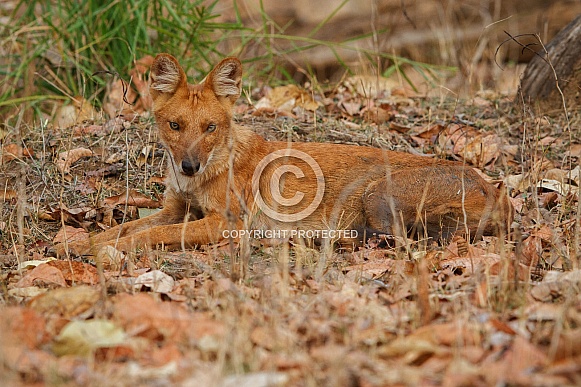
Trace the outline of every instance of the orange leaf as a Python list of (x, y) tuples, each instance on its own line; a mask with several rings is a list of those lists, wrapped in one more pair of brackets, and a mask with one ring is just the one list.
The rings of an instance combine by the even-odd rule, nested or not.
[(25, 274), (17, 283), (14, 287), (47, 286), (53, 287), (55, 286), (67, 287), (66, 283), (62, 273), (60, 270), (47, 264), (40, 264)]

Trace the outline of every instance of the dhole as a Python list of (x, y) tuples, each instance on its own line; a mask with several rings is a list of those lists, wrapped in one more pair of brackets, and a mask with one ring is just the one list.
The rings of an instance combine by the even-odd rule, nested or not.
[[(251, 228), (255, 230), (370, 230), (387, 234), (406, 234), (411, 231), (434, 238), (447, 238), (457, 230), (475, 237), (506, 229), (512, 220), (512, 207), (506, 195), (483, 179), (471, 168), (463, 164), (363, 146), (315, 143), (270, 142), (255, 133), (232, 122), (232, 107), (241, 94), (241, 64), (237, 58), (226, 58), (216, 66), (199, 85), (188, 84), (185, 73), (175, 58), (167, 54), (159, 54), (152, 65), (150, 92), (154, 103), (153, 108), (161, 140), (167, 149), (169, 157), (164, 208), (156, 214), (118, 226), (90, 238), (90, 243), (70, 244), (70, 248), (78, 253), (96, 252), (103, 245), (113, 245), (125, 251), (138, 247), (163, 245), (170, 248), (190, 247), (218, 241), (225, 238), (225, 231)], [(365, 234), (360, 232), (355, 239), (350, 242), (361, 242)]]

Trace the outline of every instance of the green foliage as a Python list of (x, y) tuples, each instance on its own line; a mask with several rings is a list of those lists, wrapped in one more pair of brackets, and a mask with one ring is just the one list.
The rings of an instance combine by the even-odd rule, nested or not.
[[(215, 1), (209, 5), (207, 1), (136, 0), (114, 1), (92, 0), (85, 1), (71, 0), (21, 0), (10, 22), (0, 34), (2, 50), (8, 55), (8, 60), (0, 63), (0, 75), (4, 76), (0, 88), (0, 107), (13, 107), (23, 102), (20, 95), (33, 104), (49, 99), (54, 95), (95, 97), (101, 96), (109, 74), (95, 72), (106, 71), (125, 76), (136, 60), (145, 55), (160, 52), (171, 52), (184, 58), (182, 63), (185, 67), (201, 73), (207, 70), (217, 57), (225, 54), (217, 48), (223, 40), (228, 38), (228, 32), (244, 28), (238, 23), (218, 23), (213, 20), (218, 16), (214, 11)], [(37, 73), (30, 79), (29, 69)], [(17, 12), (22, 15), (18, 20), (15, 16)]]
[[(334, 53), (338, 65), (351, 71), (339, 53), (354, 49), (369, 67), (377, 67), (379, 62), (391, 64), (386, 73), (400, 71), (402, 66), (410, 66), (427, 78), (432, 79), (431, 66), (415, 62), (386, 53), (362, 48), (357, 40), (369, 38), (370, 34), (358, 36), (342, 42), (332, 42), (318, 39), (314, 37), (348, 0), (344, 1), (304, 37), (284, 34), (287, 26), (279, 26), (261, 9), (262, 26), (255, 29), (245, 28), (235, 0), (233, 4), (235, 21), (227, 23), (218, 21), (219, 16), (215, 10), (218, 0), (83, 0), (21, 0), (12, 15), (9, 23), (0, 29), (0, 122), (6, 123), (8, 118), (26, 108), (38, 113), (55, 111), (51, 100), (69, 100), (76, 96), (82, 96), (97, 107), (104, 100), (106, 83), (116, 74), (127, 80), (129, 71), (137, 60), (146, 55), (168, 52), (178, 57), (188, 73), (198, 79), (225, 55), (242, 55), (246, 63), (245, 73), (271, 83), (277, 78), (283, 78), (286, 82), (294, 80), (284, 56), (322, 46)], [(302, 70), (312, 75), (314, 71), (308, 65)]]

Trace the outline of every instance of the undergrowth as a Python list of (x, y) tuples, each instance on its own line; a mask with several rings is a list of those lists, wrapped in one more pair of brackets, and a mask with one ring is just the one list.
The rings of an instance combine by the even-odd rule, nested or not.
[[(328, 16), (306, 36), (290, 36), (285, 34), (285, 26), (278, 26), (261, 8), (262, 26), (254, 29), (246, 27), (234, 1), (234, 20), (221, 22), (216, 7), (218, 1), (190, 0), (137, 0), (106, 2), (95, 0), (82, 1), (70, 0), (45, 1), (41, 0), (21, 0), (10, 14), (8, 23), (0, 29), (0, 122), (12, 128), (19, 112), (27, 110), (26, 120), (32, 123), (34, 118), (44, 118), (53, 115), (58, 104), (67, 103), (80, 96), (98, 108), (102, 106), (108, 80), (114, 75), (128, 80), (128, 72), (142, 56), (165, 52), (178, 56), (188, 75), (198, 79), (225, 55), (243, 56), (247, 77), (272, 81), (273, 77), (281, 77), (292, 82), (293, 75), (280, 59), (292, 53), (323, 46), (336, 53), (337, 62), (349, 73), (349, 67), (335, 51), (339, 49), (357, 50), (370, 67), (376, 67), (377, 73), (390, 74), (398, 70), (405, 79), (401, 66), (410, 66), (428, 79), (435, 79), (432, 66), (373, 50), (357, 47), (357, 41), (366, 38), (368, 34), (352, 38), (343, 42), (334, 42), (315, 39), (314, 35), (345, 3), (330, 11)], [(313, 80), (312, 69), (298, 69), (303, 72), (310, 72)]]

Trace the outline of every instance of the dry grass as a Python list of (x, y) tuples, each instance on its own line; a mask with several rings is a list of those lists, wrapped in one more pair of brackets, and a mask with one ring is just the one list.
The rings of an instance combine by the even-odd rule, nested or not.
[[(336, 109), (314, 121), (306, 116), (301, 119), (252, 117), (252, 109), (241, 105), (237, 119), (268, 138), (349, 143), (409, 151), (448, 152), (435, 141), (418, 146), (412, 137), (387, 128), (393, 124), (415, 128), (462, 120), (483, 133), (496, 133), (519, 152), (503, 154), (485, 169), (496, 178), (523, 173), (529, 181), (511, 193), (525, 203), (516, 216), (516, 227), (523, 238), (505, 242), (494, 238), (472, 245), (460, 240), (443, 246), (401, 240), (401, 247), (382, 250), (371, 247), (358, 252), (336, 251), (327, 255), (321, 268), (321, 252), (302, 245), (267, 246), (253, 240), (247, 275), (241, 280), (230, 280), (232, 255), (228, 244), (175, 253), (145, 251), (129, 257), (124, 267), (103, 269), (105, 289), (78, 314), (43, 308), (41, 301), (23, 306), (32, 299), (15, 292), (27, 272), (16, 267), (19, 261), (45, 258), (46, 249), (63, 222), (96, 230), (106, 215), (102, 200), (130, 188), (157, 198), (164, 187), (150, 178), (162, 175), (164, 158), (151, 122), (146, 119), (124, 124), (104, 135), (73, 136), (70, 129), (15, 127), (34, 156), (4, 162), (1, 167), (5, 192), (25, 193), (2, 203), (2, 234), (3, 332), (9, 330), (31, 342), (17, 358), (18, 344), (2, 335), (4, 372), (15, 385), (41, 381), (50, 384), (85, 384), (114, 385), (175, 383), (229, 386), (247, 381), (254, 385), (290, 385), (545, 384), (573, 385), (579, 382), (578, 349), (567, 344), (579, 342), (579, 279), (558, 277), (563, 267), (570, 263), (578, 274), (578, 261), (572, 256), (577, 195), (559, 197), (553, 205), (545, 205), (549, 193), (533, 188), (551, 167), (564, 170), (579, 159), (571, 147), (565, 124), (560, 118), (520, 117), (506, 99), (497, 99), (478, 107), (467, 101), (416, 100), (413, 107), (401, 107), (402, 114), (387, 124), (368, 124), (357, 118), (341, 119)], [(57, 335), (69, 320), (107, 319), (123, 329), (129, 335), (125, 343), (95, 350), (89, 358), (53, 355)], [(159, 269), (177, 280), (171, 294), (137, 294), (131, 282), (147, 269)], [(91, 148), (94, 156), (74, 162), (68, 175), (61, 173), (54, 164), (60, 152), (81, 147)], [(117, 206), (112, 215), (119, 221), (137, 215), (134, 209)], [(68, 304), (75, 305), (80, 278), (69, 288)], [(55, 285), (39, 280), (31, 286), (46, 291)], [(544, 277), (557, 275), (558, 282), (537, 282)], [(580, 116), (572, 114), (571, 127), (578, 125)], [(42, 356), (47, 365), (35, 362), (34, 356)], [(29, 330), (40, 334), (29, 339)]]

